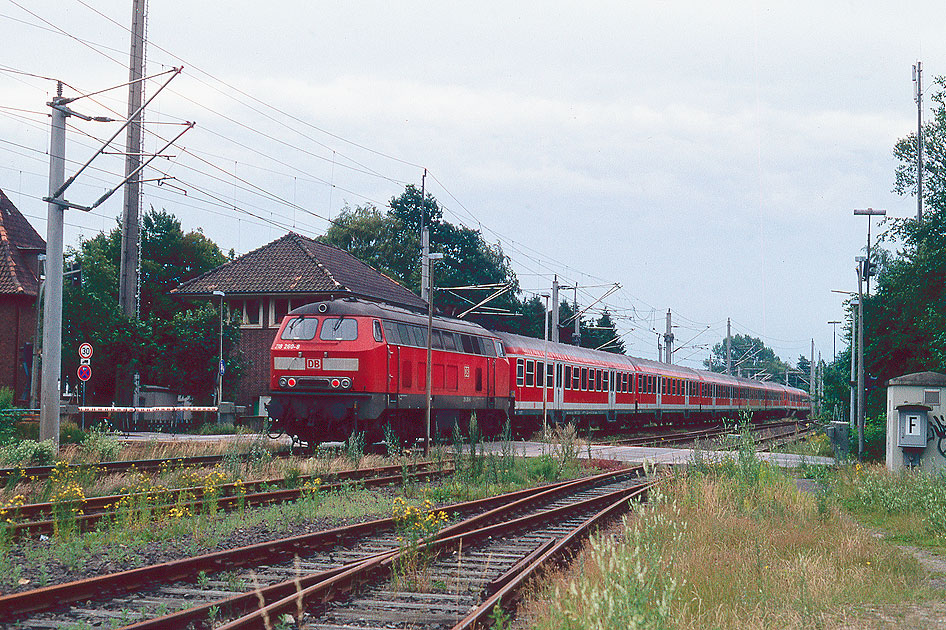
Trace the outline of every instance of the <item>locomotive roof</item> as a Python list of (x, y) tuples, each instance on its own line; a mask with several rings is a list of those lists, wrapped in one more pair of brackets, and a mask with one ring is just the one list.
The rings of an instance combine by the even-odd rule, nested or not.
[[(427, 316), (411, 310), (388, 304), (371, 302), (349, 298), (310, 303), (292, 310), (289, 315), (337, 316), (342, 315), (371, 317), (423, 326), (427, 326)], [(434, 315), (433, 324), (436, 329), (481, 336), (496, 337), (494, 333), (476, 323)], [(324, 306), (326, 310), (319, 310)]]
[[(738, 387), (762, 387), (766, 389), (786, 392), (805, 393), (801, 390), (770, 381), (760, 381), (702, 370), (635, 357), (575, 346), (562, 343), (549, 341), (547, 347), (549, 359), (566, 360), (576, 360), (620, 366), (626, 366), (630, 369), (663, 375), (722, 383)], [(504, 332), (495, 333), (506, 344), (507, 352), (519, 350), (525, 351), (534, 356), (541, 358), (546, 350), (546, 342), (540, 339)]]

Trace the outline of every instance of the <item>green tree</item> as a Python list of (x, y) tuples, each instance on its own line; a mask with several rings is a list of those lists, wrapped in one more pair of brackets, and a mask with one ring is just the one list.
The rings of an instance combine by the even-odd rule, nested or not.
[[(784, 375), (788, 364), (782, 361), (771, 348), (765, 346), (761, 339), (746, 335), (737, 334), (732, 337), (731, 346), (732, 367), (734, 376), (740, 374), (746, 377), (780, 381), (784, 383)], [(719, 343), (715, 344), (709, 357), (704, 360), (704, 366), (711, 371), (722, 373), (726, 372), (726, 343), (725, 339)]]
[[(454, 225), (443, 219), (442, 209), (434, 197), (428, 192), (422, 202), (420, 190), (409, 184), (402, 194), (391, 199), (388, 211), (383, 213), (373, 206), (345, 208), (323, 237), (323, 241), (343, 249), (419, 294), (421, 279), (419, 255), (421, 216), (429, 229), (431, 252), (444, 254), (444, 259), (434, 265), (435, 286), (443, 288), (436, 294), (435, 305), (442, 312), (453, 315), (462, 313), (488, 295), (481, 290), (447, 288), (483, 285), (512, 284), (510, 290), (466, 318), (491, 328), (519, 332), (534, 328), (534, 322), (526, 323), (522, 318), (533, 315), (533, 310), (520, 301), (518, 281), (509, 261), (499, 244), (487, 244), (480, 231)], [(489, 314), (492, 309), (500, 309), (520, 316)]]
[(581, 347), (600, 348), (601, 350), (617, 354), (624, 354), (626, 349), (609, 311), (605, 308), (598, 319), (589, 328), (582, 325), (582, 332)]
[[(204, 402), (212, 397), (216, 377), (218, 320), (213, 306), (187, 304), (167, 292), (178, 284), (217, 266), (226, 260), (217, 246), (199, 232), (184, 233), (178, 220), (168, 212), (152, 210), (143, 217), (140, 318), (127, 318), (118, 306), (117, 295), (121, 235), (119, 227), (81, 242), (78, 249), (69, 250), (66, 258), (69, 265), (79, 263), (82, 278), (64, 285), (63, 351), (63, 371), (65, 378), (74, 383), (78, 360), (75, 350), (83, 341), (94, 345), (93, 376), (86, 387), (87, 402), (107, 403), (115, 400), (117, 376), (139, 372), (143, 383), (164, 386)], [(231, 349), (239, 336), (239, 327), (229, 323), (225, 332), (227, 344)], [(239, 359), (232, 356), (228, 368), (230, 374), (239, 373)]]

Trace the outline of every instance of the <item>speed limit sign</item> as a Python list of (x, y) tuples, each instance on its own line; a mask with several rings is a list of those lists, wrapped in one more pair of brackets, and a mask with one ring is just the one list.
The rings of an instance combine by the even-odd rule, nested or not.
[(78, 354), (81, 359), (89, 359), (93, 354), (93, 346), (89, 343), (82, 343), (78, 349)]

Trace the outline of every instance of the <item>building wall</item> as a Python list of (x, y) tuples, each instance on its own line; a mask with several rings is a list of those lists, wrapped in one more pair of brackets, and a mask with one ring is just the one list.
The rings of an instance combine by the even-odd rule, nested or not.
[[(243, 328), (241, 332), (239, 348), (243, 363), (243, 373), (238, 382), (234, 398), (235, 404), (247, 406), (247, 415), (253, 415), (253, 406), (257, 403), (259, 396), (267, 394), (269, 387), (269, 358), (270, 350), (277, 331), (273, 328)], [(223, 391), (228, 391), (226, 385)]]
[(27, 401), (29, 397), (30, 381), (20, 361), (20, 347), (26, 342), (33, 342), (36, 315), (35, 308), (35, 298), (26, 296), (15, 296), (5, 295), (0, 297), (0, 387), (8, 387), (14, 390), (15, 399), (18, 403)]

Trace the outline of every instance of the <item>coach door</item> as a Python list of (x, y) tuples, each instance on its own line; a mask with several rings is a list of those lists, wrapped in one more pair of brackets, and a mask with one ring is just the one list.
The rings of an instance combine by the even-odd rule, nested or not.
[(616, 373), (614, 370), (610, 370), (608, 386), (608, 408), (609, 412), (613, 412), (616, 402)]
[(557, 361), (554, 365), (554, 383), (552, 408), (554, 412), (553, 417), (559, 419), (562, 414), (558, 413), (562, 410), (564, 397), (563, 378), (564, 365)]

